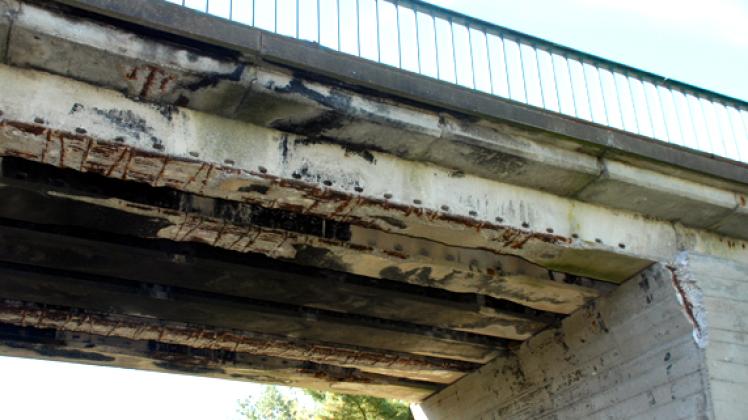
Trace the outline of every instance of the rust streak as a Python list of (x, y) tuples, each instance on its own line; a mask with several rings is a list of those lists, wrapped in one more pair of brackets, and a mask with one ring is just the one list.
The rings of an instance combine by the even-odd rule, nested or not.
[(87, 144), (80, 163), (79, 170), (80, 172), (84, 172), (84, 167), (88, 158), (91, 149), (95, 141), (91, 138), (87, 138)]
[(59, 138), (60, 147), (59, 166), (60, 168), (64, 168), (65, 150), (64, 135), (61, 133), (58, 134)]
[(163, 163), (162, 167), (158, 173), (155, 180), (154, 179), (153, 183), (155, 186), (159, 186), (159, 182), (163, 176), (169, 162), (169, 158), (168, 156), (163, 158)]
[(106, 172), (104, 176), (111, 177), (113, 172), (120, 164), (124, 158), (124, 157), (130, 153), (130, 149), (128, 148), (123, 148), (123, 149), (119, 156), (118, 157), (112, 164)]

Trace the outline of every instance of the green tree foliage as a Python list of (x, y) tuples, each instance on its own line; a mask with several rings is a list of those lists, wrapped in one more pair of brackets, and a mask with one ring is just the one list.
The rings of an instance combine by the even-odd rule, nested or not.
[(315, 420), (330, 420), (341, 419), (364, 420), (410, 420), (413, 418), (408, 406), (402, 402), (373, 397), (354, 395), (340, 394), (307, 390), (306, 393), (310, 395), (318, 404), (318, 409), (315, 413)]
[(239, 413), (249, 420), (341, 420), (413, 420), (408, 405), (402, 402), (372, 397), (340, 394), (307, 390), (303, 391), (313, 399), (314, 404), (303, 405), (292, 393), (284, 393), (276, 386), (266, 386), (260, 395), (248, 398), (240, 403)]
[(309, 419), (310, 415), (303, 412), (296, 400), (285, 395), (275, 386), (266, 386), (258, 396), (251, 396), (243, 401), (239, 402), (239, 413), (249, 420), (286, 420)]

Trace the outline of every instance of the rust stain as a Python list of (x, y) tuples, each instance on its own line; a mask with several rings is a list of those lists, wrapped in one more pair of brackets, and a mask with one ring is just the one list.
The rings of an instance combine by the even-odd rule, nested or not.
[(144, 83), (139, 96), (143, 97), (147, 97), (157, 74), (159, 70), (156, 68), (151, 66), (147, 66), (149, 72)]
[(133, 316), (107, 314), (91, 311), (68, 310), (3, 299), (0, 303), (0, 322), (26, 327), (42, 328), (135, 340), (152, 340), (168, 344), (186, 345), (193, 348), (229, 351), (327, 364), (355, 367), (367, 367), (408, 372), (441, 381), (448, 381), (479, 368), (478, 364), (468, 362), (419, 356), (400, 353), (379, 352), (375, 350), (357, 349), (299, 341), (247, 331), (241, 331), (149, 319)]
[(130, 72), (126, 74), (125, 78), (128, 80), (136, 80), (138, 76), (138, 67), (133, 67), (131, 71)]
[[(49, 146), (51, 138), (59, 137), (60, 147), (60, 167), (65, 166), (66, 151), (80, 151), (84, 158), (80, 168), (81, 172), (90, 170), (110, 176), (119, 176), (123, 179), (130, 179), (156, 186), (164, 176), (170, 163), (180, 163), (197, 168), (191, 176), (172, 180), (179, 189), (216, 196), (216, 192), (208, 191), (208, 183), (215, 177), (247, 174), (274, 187), (293, 190), (311, 203), (306, 206), (273, 202), (272, 206), (296, 212), (322, 214), (326, 217), (344, 219), (348, 223), (361, 227), (380, 230), (385, 228), (374, 221), (350, 214), (354, 209), (365, 206), (378, 207), (399, 213), (406, 217), (415, 217), (431, 222), (441, 221), (458, 226), (473, 228), (477, 231), (492, 230), (497, 233), (493, 240), (503, 247), (518, 250), (535, 241), (553, 244), (569, 244), (573, 240), (556, 234), (535, 232), (424, 208), (401, 204), (387, 200), (365, 197), (318, 186), (294, 179), (285, 179), (265, 173), (244, 170), (185, 158), (171, 157), (135, 149), (118, 141), (101, 140), (79, 134), (50, 129), (37, 125), (5, 120), (0, 125), (11, 127), (35, 136)], [(43, 151), (40, 157), (27, 152), (6, 149), (5, 153), (37, 161), (44, 161), (47, 152)], [(246, 202), (267, 206), (268, 200), (248, 193), (240, 198)], [(103, 162), (90, 163), (85, 162), (96, 146), (95, 157)], [(324, 204), (333, 208), (328, 214), (318, 208)], [(121, 175), (115, 171), (124, 162)], [(491, 252), (500, 252), (495, 249), (486, 249)]]

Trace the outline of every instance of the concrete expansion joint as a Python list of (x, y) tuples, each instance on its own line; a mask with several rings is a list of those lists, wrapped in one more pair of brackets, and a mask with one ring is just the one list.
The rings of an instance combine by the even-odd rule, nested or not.
[(578, 189), (567, 196), (575, 199), (579, 199), (579, 196), (585, 192), (590, 186), (595, 184), (600, 180), (609, 176), (609, 172), (606, 161), (605, 155), (607, 151), (605, 151), (596, 158), (596, 162), (598, 169), (597, 173), (587, 182)]
[(706, 310), (703, 302), (704, 296), (702, 291), (690, 272), (689, 267), (689, 263), (688, 252), (682, 252), (677, 255), (672, 263), (667, 265), (672, 274), (672, 281), (677, 293), (676, 294), (679, 303), (684, 309), (686, 317), (693, 326), (693, 337), (695, 342), (700, 348), (704, 348), (708, 345), (709, 339), (708, 326), (706, 316)]

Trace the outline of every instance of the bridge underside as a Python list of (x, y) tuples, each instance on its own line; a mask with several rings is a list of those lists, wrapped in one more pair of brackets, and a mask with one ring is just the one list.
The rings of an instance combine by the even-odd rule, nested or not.
[(266, 382), (420, 401), (492, 362), (517, 355), (529, 338), (558, 327), (569, 314), (582, 312), (654, 263), (674, 261), (680, 251), (691, 250), (738, 261), (745, 258), (748, 234), (747, 187), (724, 177), (703, 178), (691, 172), (560, 136), (387, 97), (265, 61), (258, 57), (160, 33), (136, 34), (143, 29), (69, 9), (0, 0), (0, 54), (0, 271), (0, 354)]

